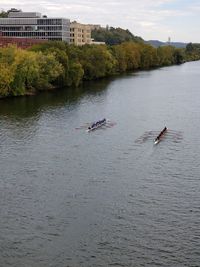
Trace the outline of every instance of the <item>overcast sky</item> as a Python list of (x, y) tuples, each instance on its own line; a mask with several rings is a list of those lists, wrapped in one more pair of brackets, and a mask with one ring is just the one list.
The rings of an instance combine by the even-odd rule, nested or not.
[(30, 0), (0, 0), (0, 9), (7, 10), (14, 7), (26, 11), (37, 11), (50, 17), (65, 17), (83, 23), (101, 24), (103, 26), (110, 25), (108, 26), (119, 27), (130, 30), (135, 35), (141, 36), (144, 40), (157, 39), (163, 41), (167, 41), (170, 36), (172, 41), (193, 42), (200, 42), (200, 0)]

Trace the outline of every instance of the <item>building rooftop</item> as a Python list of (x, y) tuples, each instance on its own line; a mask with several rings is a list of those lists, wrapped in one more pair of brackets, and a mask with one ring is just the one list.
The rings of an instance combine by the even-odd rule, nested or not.
[(9, 11), (8, 18), (41, 18), (41, 13), (37, 12), (29, 12), (15, 11), (13, 12), (12, 10), (10, 13)]

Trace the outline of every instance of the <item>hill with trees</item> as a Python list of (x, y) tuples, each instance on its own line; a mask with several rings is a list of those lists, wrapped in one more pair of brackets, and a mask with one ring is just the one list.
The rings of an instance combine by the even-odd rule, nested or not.
[(135, 36), (127, 29), (125, 30), (121, 28), (107, 27), (106, 28), (102, 28), (93, 30), (92, 33), (92, 37), (95, 41), (104, 42), (108, 45), (115, 45), (120, 44), (124, 42), (131, 41), (138, 43), (143, 42), (143, 40), (141, 37)]
[(125, 30), (121, 28), (118, 28), (108, 27), (106, 28), (102, 28), (93, 30), (92, 33), (92, 38), (96, 41), (104, 42), (108, 45), (115, 45), (120, 44), (127, 41), (132, 41), (138, 43), (145, 42), (143, 43), (149, 44), (157, 48), (161, 46), (166, 46), (170, 45), (175, 47), (178, 48), (186, 48), (187, 43), (177, 42), (170, 42), (170, 44), (167, 42), (162, 42), (158, 40), (150, 40), (146, 41), (144, 40), (140, 37), (133, 35), (129, 30)]

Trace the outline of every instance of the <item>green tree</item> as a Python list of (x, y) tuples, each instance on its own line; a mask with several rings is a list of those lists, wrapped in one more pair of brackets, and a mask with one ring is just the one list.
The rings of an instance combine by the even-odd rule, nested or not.
[(128, 42), (121, 44), (121, 45), (125, 52), (126, 56), (127, 66), (127, 70), (135, 70), (139, 68), (141, 63), (141, 56), (140, 49), (140, 45), (137, 44), (132, 42)]
[(97, 79), (100, 78), (105, 77), (114, 73), (115, 67), (116, 62), (110, 51), (108, 50), (106, 46), (102, 45), (88, 45), (83, 47), (83, 52), (80, 58), (81, 65), (83, 66), (84, 72), (84, 79), (89, 80)]
[(54, 88), (56, 85), (55, 81), (59, 76), (63, 75), (64, 70), (62, 65), (57, 61), (53, 53), (51, 54), (49, 54), (45, 55), (40, 52), (38, 53), (37, 54), (37, 61), (39, 65), (39, 76), (37, 80), (36, 81), (35, 88), (38, 88), (38, 90), (45, 90)]
[(68, 84), (68, 79), (69, 79), (68, 75), (69, 69), (69, 61), (68, 57), (67, 50), (68, 45), (63, 42), (59, 41), (53, 41), (51, 42), (47, 42), (40, 44), (35, 45), (31, 48), (29, 49), (30, 51), (41, 52), (44, 54), (54, 54), (55, 57), (58, 62), (62, 65), (63, 69), (63, 70), (60, 76), (56, 79), (55, 83), (60, 86), (64, 86)]
[(146, 45), (141, 45), (140, 50), (141, 48), (141, 63), (140, 67), (143, 69), (149, 69), (153, 67), (157, 67), (159, 65), (158, 62), (158, 57), (156, 48), (155, 48), (150, 45), (148, 45), (144, 44)]
[(140, 67), (141, 61), (141, 56), (140, 45), (133, 42), (126, 42), (119, 45), (117, 45), (112, 47), (112, 52), (117, 62), (116, 67), (117, 72), (123, 72), (127, 70), (136, 70)]
[(0, 62), (0, 96), (7, 96), (11, 94), (11, 83), (13, 82), (14, 78), (14, 73), (12, 67), (6, 63), (4, 63)]
[(184, 52), (183, 49), (179, 48), (180, 49), (175, 49), (173, 54), (174, 60), (174, 61), (176, 64), (180, 64), (184, 62), (185, 60)]
[(80, 84), (82, 80), (84, 75), (84, 71), (81, 64), (77, 62), (71, 62), (70, 65), (69, 69), (69, 73), (68, 86), (73, 86), (78, 87)]
[(200, 58), (200, 44), (190, 43), (186, 46), (186, 60), (190, 61), (191, 60), (199, 60)]
[(6, 11), (2, 10), (0, 13), (0, 18), (7, 18), (8, 16), (8, 11)]
[(121, 73), (126, 71), (127, 69), (127, 61), (126, 52), (122, 46), (123, 45), (114, 45), (116, 46), (112, 46), (111, 50), (116, 60), (116, 72), (117, 72)]
[(9, 46), (5, 48), (0, 48), (0, 62), (7, 63), (9, 65), (13, 64), (14, 60), (15, 62), (15, 58), (17, 51), (17, 49), (15, 45), (11, 45), (13, 46)]
[(13, 64), (13, 68), (15, 69), (15, 73), (13, 82), (12, 83), (12, 94), (15, 95), (23, 95), (27, 93), (27, 91), (30, 91), (34, 89), (36, 82), (39, 77), (39, 71), (40, 73), (39, 65), (37, 59), (37, 54), (33, 52), (29, 52), (25, 50), (18, 49), (16, 55), (15, 60)]
[[(175, 51), (176, 51), (175, 47), (169, 46), (162, 46), (157, 49), (157, 53), (159, 62), (159, 66), (168, 66), (174, 64), (178, 63), (176, 62), (177, 58), (175, 58)], [(178, 49), (177, 52), (178, 54)]]

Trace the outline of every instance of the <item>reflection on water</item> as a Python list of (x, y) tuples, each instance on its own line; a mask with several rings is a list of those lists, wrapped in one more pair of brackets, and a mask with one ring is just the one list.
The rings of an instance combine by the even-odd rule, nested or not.
[[(160, 141), (169, 140), (176, 143), (181, 141), (183, 138), (183, 133), (180, 131), (173, 130), (169, 129), (167, 129), (167, 131), (160, 140)], [(156, 137), (160, 134), (160, 131), (146, 131), (145, 133), (135, 140), (135, 143), (142, 144), (147, 141), (149, 141), (154, 142)]]
[(86, 98), (86, 101), (92, 101), (92, 98), (96, 96), (100, 97), (101, 95), (103, 98), (106, 92), (106, 87), (109, 83), (109, 79), (105, 80), (103, 79), (94, 83), (92, 82), (85, 82), (81, 87), (77, 88), (71, 88), (63, 89), (52, 91), (42, 92), (36, 96), (20, 97), (5, 99), (0, 100), (0, 124), (2, 129), (1, 134), (3, 142), (6, 134), (6, 138), (10, 136), (16, 137), (16, 139), (20, 139), (24, 140), (30, 138), (35, 135), (35, 133), (40, 125), (39, 121), (41, 117), (45, 112), (52, 113), (48, 115), (53, 116), (60, 110), (64, 107), (64, 109), (72, 110), (77, 108), (83, 98)]
[[(0, 100), (0, 266), (32, 267), (95, 266), (163, 266), (199, 266), (200, 258), (199, 248), (200, 242), (199, 220), (200, 216), (200, 179), (199, 132), (200, 62), (192, 63), (124, 76), (114, 79), (85, 83), (81, 88), (44, 92), (36, 96)], [(110, 124), (89, 134), (84, 130), (88, 123), (106, 117)], [(165, 125), (170, 129), (157, 147), (153, 143), (154, 138)]]
[(19, 97), (12, 98), (6, 99), (0, 99), (0, 118), (17, 118), (21, 119), (35, 116), (39, 113), (46, 109), (62, 107), (68, 105), (72, 108), (78, 104), (85, 95), (89, 100), (91, 96), (101, 95), (105, 94), (106, 87), (111, 80), (107, 79), (105, 80), (103, 79), (95, 82), (85, 82), (81, 87), (77, 88), (70, 88), (44, 92), (39, 93), (37, 96)]

